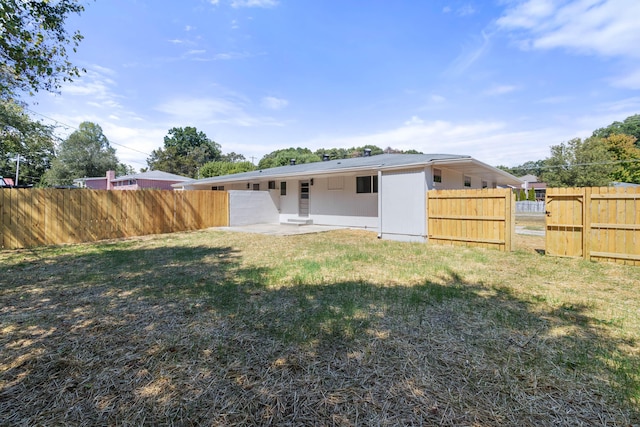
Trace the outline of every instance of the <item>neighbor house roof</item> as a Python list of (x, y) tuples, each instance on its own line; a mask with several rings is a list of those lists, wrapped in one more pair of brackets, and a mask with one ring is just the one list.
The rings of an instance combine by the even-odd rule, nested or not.
[(405, 169), (413, 167), (424, 167), (428, 165), (457, 165), (471, 175), (485, 175), (488, 179), (495, 180), (500, 185), (518, 185), (522, 182), (517, 178), (505, 172), (465, 155), (441, 154), (383, 154), (362, 157), (324, 161), (277, 167), (235, 174), (188, 181), (173, 185), (174, 187), (187, 186), (195, 184), (214, 184), (224, 182), (246, 181), (269, 178), (271, 179), (342, 173), (355, 173), (359, 171)]
[(128, 175), (116, 177), (112, 182), (131, 180), (143, 179), (150, 180), (173, 181), (187, 181), (192, 178), (182, 176), (161, 171), (149, 171), (146, 172)]

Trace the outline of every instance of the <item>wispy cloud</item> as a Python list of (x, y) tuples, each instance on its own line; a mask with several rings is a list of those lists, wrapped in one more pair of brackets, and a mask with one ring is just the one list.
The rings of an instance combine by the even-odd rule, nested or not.
[(636, 90), (640, 90), (640, 68), (636, 70), (610, 79), (610, 82), (612, 86), (628, 89)]
[(177, 98), (165, 102), (157, 106), (156, 110), (174, 117), (177, 121), (195, 124), (224, 124), (242, 127), (279, 126), (283, 125), (272, 118), (250, 114), (246, 109), (246, 105), (242, 102), (234, 100), (219, 98)]
[(484, 55), (487, 53), (490, 47), (490, 34), (482, 30), (480, 35), (482, 36), (474, 41), (472, 46), (463, 48), (463, 52), (459, 55), (447, 69), (447, 73), (451, 73), (459, 75), (463, 73)]
[(513, 166), (522, 163), (522, 159), (541, 159), (549, 156), (549, 145), (557, 144), (576, 136), (572, 131), (550, 127), (514, 131), (505, 122), (495, 121), (453, 122), (440, 120), (427, 122), (414, 115), (398, 128), (354, 136), (334, 137), (324, 135), (319, 138), (306, 142), (302, 145), (314, 149), (326, 146), (349, 147), (373, 144), (383, 148), (390, 147), (398, 149), (414, 149), (427, 153), (443, 153), (468, 155), (492, 165), (504, 164)]
[(509, 85), (494, 85), (483, 92), (485, 95), (490, 96), (497, 96), (506, 94), (514, 91), (517, 90), (517, 86)]
[(284, 108), (290, 103), (285, 99), (279, 98), (268, 96), (270, 97), (264, 97), (261, 102), (262, 106), (268, 109), (275, 110), (279, 110)]
[(616, 56), (640, 58), (640, 31), (638, 31), (638, 16), (640, 16), (640, 3), (636, 0), (579, 0), (560, 2), (549, 0), (526, 0), (507, 10), (497, 21), (498, 28), (519, 31), (516, 35), (522, 47), (536, 49), (566, 48), (580, 54), (595, 54), (603, 56)]
[(254, 7), (269, 8), (274, 7), (278, 5), (278, 0), (232, 0), (231, 5), (233, 8), (250, 7)]
[(456, 8), (455, 9), (450, 6), (445, 6), (442, 10), (443, 13), (454, 13), (459, 16), (463, 17), (472, 15), (476, 13), (476, 9), (470, 4), (466, 4)]

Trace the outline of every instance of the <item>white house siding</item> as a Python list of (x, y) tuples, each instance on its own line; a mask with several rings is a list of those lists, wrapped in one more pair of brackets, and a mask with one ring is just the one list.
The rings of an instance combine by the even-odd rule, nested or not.
[(228, 192), (229, 194), (229, 221), (231, 226), (236, 226), (266, 223), (278, 223), (279, 217), (277, 206), (272, 197), (269, 191), (240, 191), (232, 190)]
[[(457, 170), (448, 169), (445, 167), (434, 166), (426, 169), (429, 175), (428, 180), (430, 189), (442, 190), (459, 189), (469, 188), (474, 189), (478, 189), (482, 188), (482, 181), (479, 177), (471, 175), (466, 175), (471, 177), (471, 187), (464, 187), (464, 173)], [(442, 170), (441, 171), (442, 182), (438, 183), (433, 182), (433, 168)], [(492, 182), (487, 184), (491, 186)]]
[[(378, 193), (357, 193), (356, 189), (356, 175), (348, 175), (331, 178), (314, 178), (314, 184), (310, 188), (310, 208), (309, 217), (313, 220), (314, 224), (359, 227), (370, 229), (378, 229)], [(369, 176), (378, 175), (375, 171), (361, 173), (357, 176)]]
[(417, 241), (422, 242), (426, 241), (427, 232), (426, 227), (426, 197), (427, 185), (426, 172), (431, 173), (430, 168), (398, 171), (383, 171), (379, 179), (380, 215), (380, 238), (404, 241)]
[[(351, 227), (357, 227), (377, 229), (378, 225), (377, 214), (378, 205), (376, 193), (356, 194), (356, 175), (353, 176), (340, 176), (337, 181), (342, 182), (341, 188), (336, 188), (336, 177), (333, 178), (333, 189), (329, 189), (329, 178), (313, 177), (313, 183), (310, 187), (309, 200), (309, 214), (308, 218), (318, 225), (331, 225)], [(280, 196), (280, 222), (286, 222), (290, 219), (298, 218), (298, 209), (300, 181), (310, 181), (311, 177), (307, 179), (293, 180), (287, 180), (287, 196)], [(280, 181), (276, 185), (280, 187)], [(376, 172), (371, 172), (372, 176)]]

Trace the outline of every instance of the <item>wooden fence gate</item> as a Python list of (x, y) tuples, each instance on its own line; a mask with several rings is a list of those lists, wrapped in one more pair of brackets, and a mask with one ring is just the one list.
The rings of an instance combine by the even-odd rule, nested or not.
[(548, 188), (546, 196), (547, 215), (546, 222), (546, 253), (553, 256), (580, 257), (590, 260), (606, 261), (636, 265), (640, 265), (640, 188), (635, 187), (627, 188), (596, 187), (594, 188)]

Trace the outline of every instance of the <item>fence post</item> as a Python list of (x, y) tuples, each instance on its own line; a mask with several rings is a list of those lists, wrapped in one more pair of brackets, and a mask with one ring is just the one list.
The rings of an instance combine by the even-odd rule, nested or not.
[(582, 235), (583, 242), (583, 258), (589, 261), (591, 258), (591, 202), (592, 188), (586, 187), (582, 189), (583, 191), (583, 220), (582, 218), (583, 226), (582, 230), (583, 236)]

